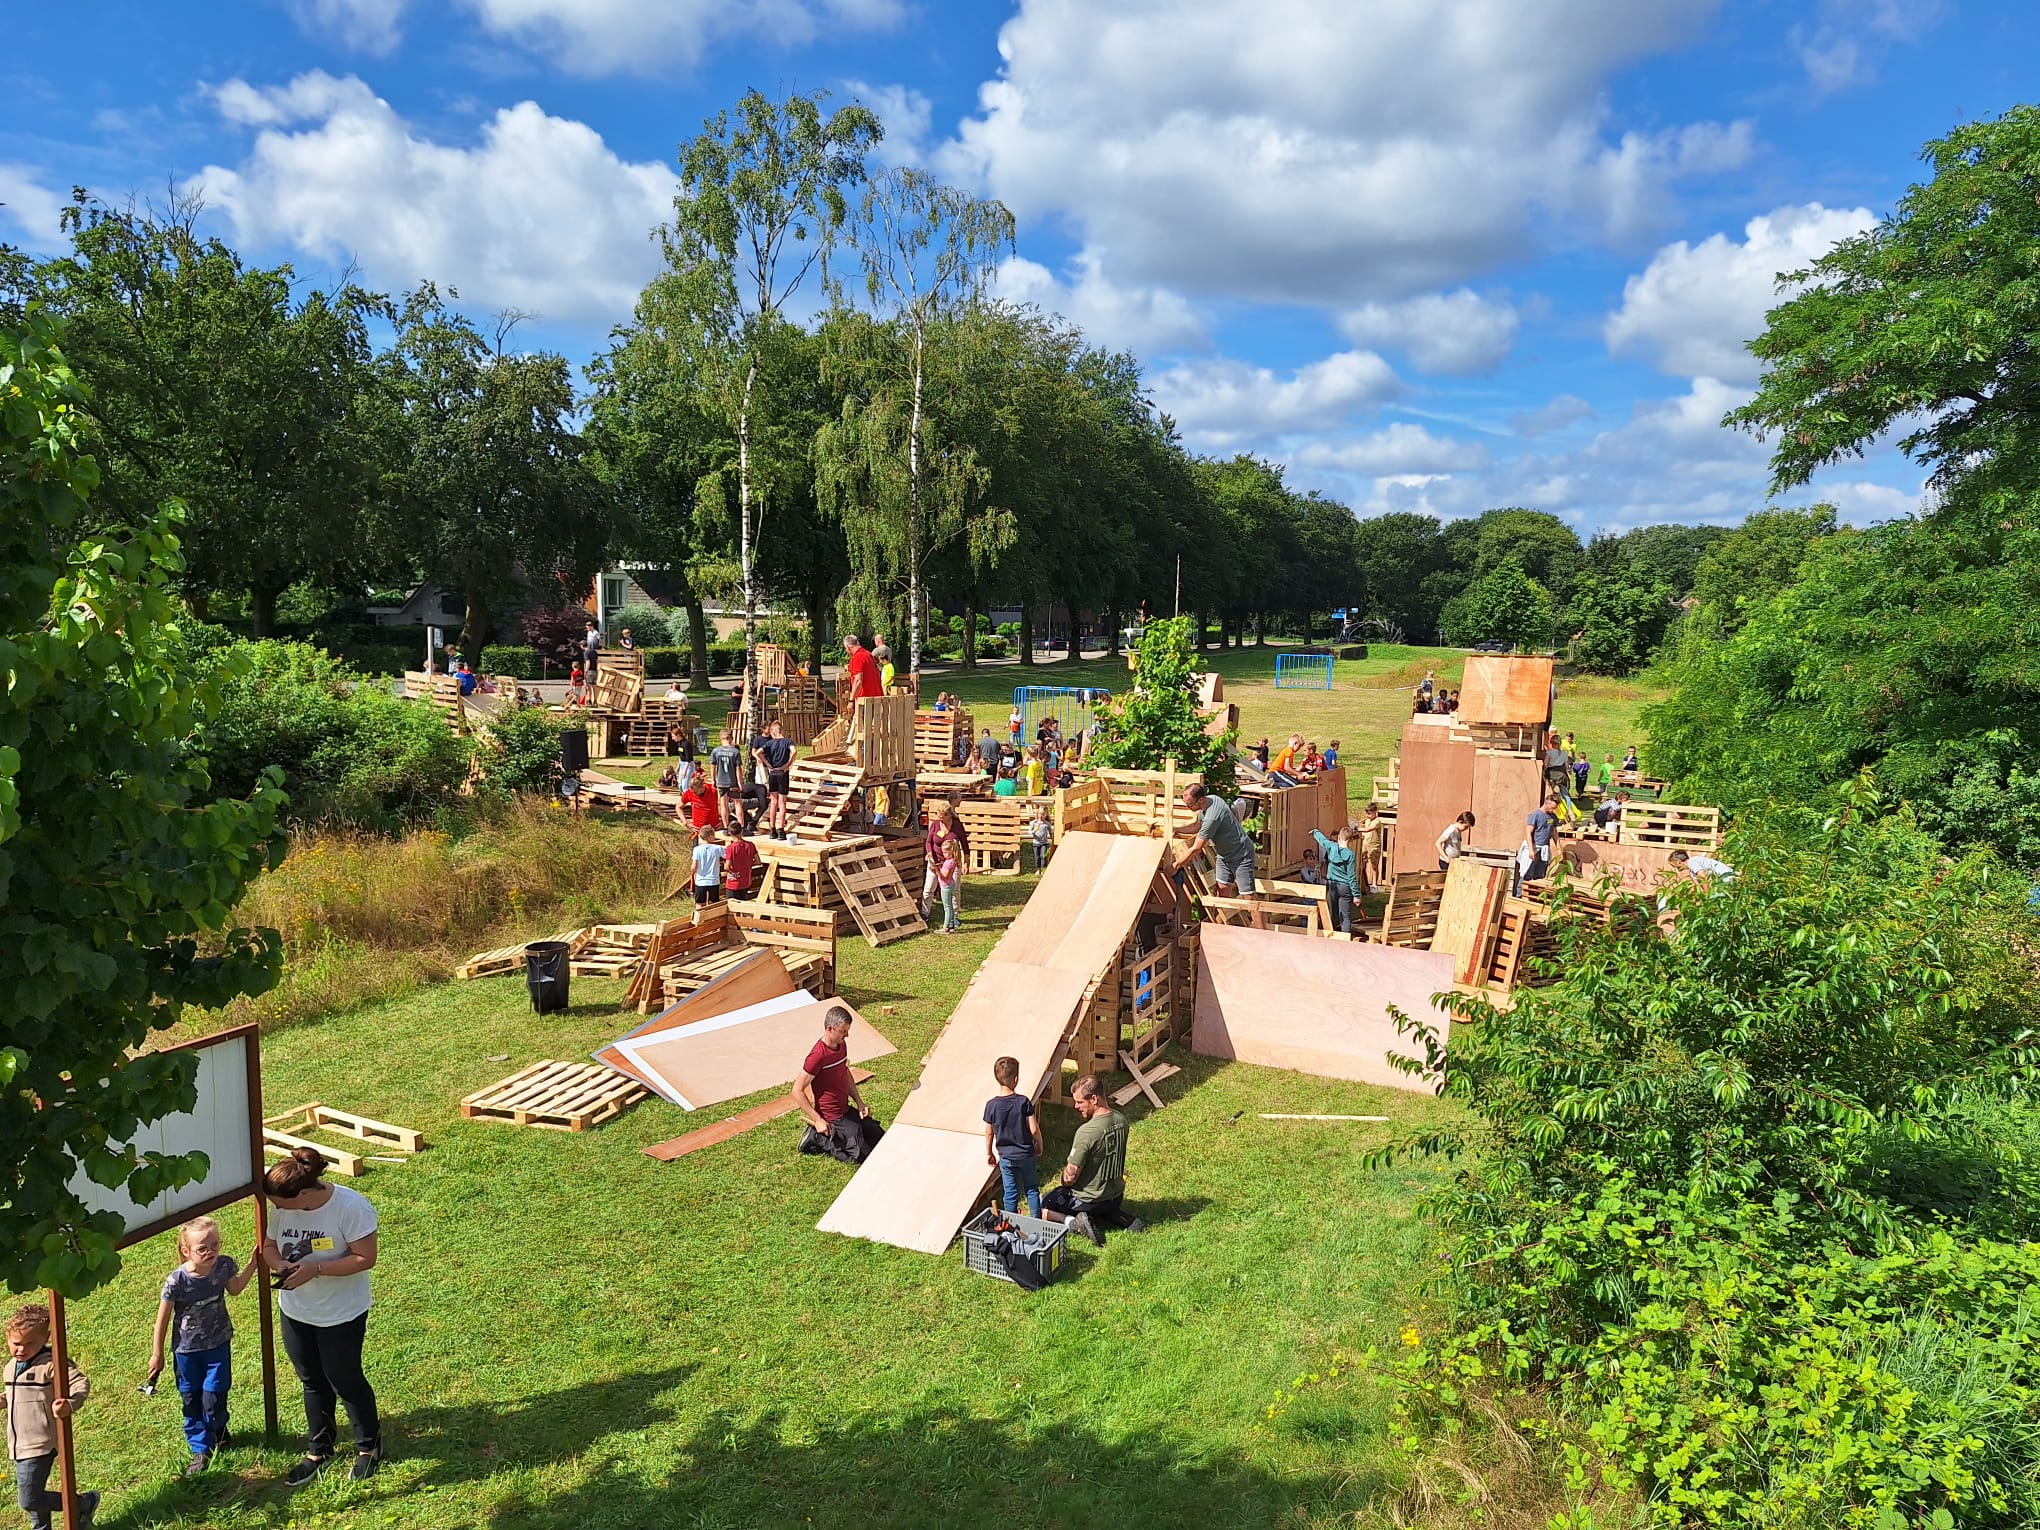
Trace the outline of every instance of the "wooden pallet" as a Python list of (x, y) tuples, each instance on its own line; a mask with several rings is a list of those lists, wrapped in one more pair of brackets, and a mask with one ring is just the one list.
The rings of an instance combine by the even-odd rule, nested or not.
[(910, 694), (859, 698), (851, 715), (848, 743), (849, 754), (864, 768), (867, 779), (881, 783), (913, 778), (916, 773), (915, 750), (915, 700)]
[(609, 1069), (595, 1065), (545, 1059), (496, 1084), (462, 1098), (459, 1108), (463, 1117), (577, 1132), (605, 1123), (650, 1094), (640, 1084)]
[[(527, 946), (536, 941), (525, 941), (472, 956), (457, 966), (453, 975), (457, 980), (521, 973), (524, 969), (524, 957)], [(568, 944), (571, 956), (585, 947), (591, 936), (586, 928), (575, 928), (540, 938), (546, 941)]]
[(1658, 803), (1642, 804), (1631, 802), (1623, 812), (1617, 837), (1619, 843), (1670, 848), (1712, 850), (1720, 847), (1722, 840), (1719, 808)]
[(1428, 950), (1434, 936), (1447, 878), (1445, 872), (1406, 872), (1393, 877), (1382, 927), (1382, 939), (1385, 944)]
[(969, 868), (973, 874), (1018, 875), (1023, 869), (1023, 845), (1026, 832), (1025, 808), (1018, 798), (959, 799), (954, 806), (969, 847)]
[(297, 1134), (316, 1129), (327, 1130), (374, 1146), (412, 1153), (423, 1150), (426, 1144), (421, 1132), (364, 1117), (315, 1102), (264, 1118), (264, 1124), (279, 1131)]
[(788, 827), (796, 837), (823, 841), (833, 832), (863, 780), (863, 769), (855, 763), (808, 759), (796, 762), (790, 773), (787, 814)]
[(874, 948), (927, 931), (916, 901), (908, 894), (885, 847), (875, 846), (831, 857), (827, 868), (832, 881), (865, 939)]

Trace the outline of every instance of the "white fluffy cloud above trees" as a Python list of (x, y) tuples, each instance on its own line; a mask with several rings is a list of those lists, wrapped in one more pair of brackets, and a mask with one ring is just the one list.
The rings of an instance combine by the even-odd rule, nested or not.
[(670, 215), (677, 177), (662, 164), (623, 162), (588, 125), (549, 115), (529, 100), (495, 112), (472, 147), (451, 147), (421, 137), (362, 81), (313, 71), (272, 89), (232, 80), (213, 91), (219, 110), (229, 121), (258, 130), (239, 167), (208, 166), (191, 183), (212, 210), (226, 214), (240, 240), (260, 249), (286, 244), (336, 262), (355, 260), (373, 281), (398, 289), (428, 278), (457, 289), (470, 303), (525, 310), (556, 321), (609, 323), (625, 315), (659, 260), (650, 232)]
[(1761, 369), (1745, 344), (1763, 331), (1767, 311), (1785, 299), (1776, 282), (1779, 274), (1804, 268), (1841, 240), (1870, 228), (1876, 220), (1868, 208), (1832, 209), (1816, 203), (1779, 208), (1748, 221), (1740, 243), (1719, 232), (1696, 244), (1681, 241), (1661, 247), (1644, 271), (1627, 279), (1621, 305), (1607, 320), (1603, 332), (1611, 353), (1644, 358), (1669, 375), (1754, 383)]
[(858, 29), (891, 26), (905, 13), (901, 0), (464, 0), (489, 33), (548, 56), (570, 71), (587, 75), (649, 74), (668, 66), (692, 66), (717, 42), (746, 37), (785, 46), (808, 43), (828, 28)]

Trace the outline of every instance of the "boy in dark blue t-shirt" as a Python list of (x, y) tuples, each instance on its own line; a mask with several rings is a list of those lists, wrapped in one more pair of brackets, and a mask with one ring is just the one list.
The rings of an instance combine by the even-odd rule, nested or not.
[(1021, 1192), (1025, 1192), (1030, 1216), (1042, 1217), (1038, 1164), (1043, 1148), (1042, 1130), (1031, 1098), (1017, 1092), (1019, 1067), (1017, 1059), (1006, 1055), (995, 1060), (993, 1071), (1000, 1092), (986, 1102), (984, 1114), (988, 1163), (997, 1164), (1001, 1175), (1001, 1207), (1008, 1212), (1018, 1211)]

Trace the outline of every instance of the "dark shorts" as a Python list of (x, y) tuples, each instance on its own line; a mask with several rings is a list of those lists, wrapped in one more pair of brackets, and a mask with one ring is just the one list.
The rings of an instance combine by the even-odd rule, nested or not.
[(1045, 1209), (1055, 1211), (1069, 1217), (1081, 1214), (1089, 1214), (1096, 1225), (1104, 1229), (1121, 1228), (1126, 1222), (1122, 1197), (1112, 1197), (1088, 1202), (1080, 1200), (1071, 1187), (1059, 1185), (1043, 1193), (1042, 1202)]
[(722, 896), (722, 887), (718, 884), (696, 884), (692, 890), (696, 901), (703, 904), (714, 903), (720, 901)]
[(767, 770), (767, 789), (770, 794), (782, 796), (786, 795), (790, 788), (790, 770)]

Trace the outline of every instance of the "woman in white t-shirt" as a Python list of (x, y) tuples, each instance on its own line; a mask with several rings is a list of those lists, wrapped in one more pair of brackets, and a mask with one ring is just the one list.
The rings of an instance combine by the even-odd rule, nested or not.
[(309, 1438), (306, 1456), (286, 1474), (285, 1482), (294, 1488), (312, 1480), (332, 1461), (336, 1438), (336, 1400), (345, 1402), (357, 1452), (348, 1477), (358, 1482), (373, 1474), (380, 1462), (379, 1418), (375, 1396), (363, 1372), (362, 1355), (371, 1296), (369, 1272), (377, 1261), (377, 1216), (368, 1199), (350, 1188), (324, 1184), (325, 1160), (311, 1147), (298, 1147), (291, 1156), (267, 1168), (263, 1193), (271, 1209), (260, 1259), (276, 1273), (285, 1349), (302, 1384)]

